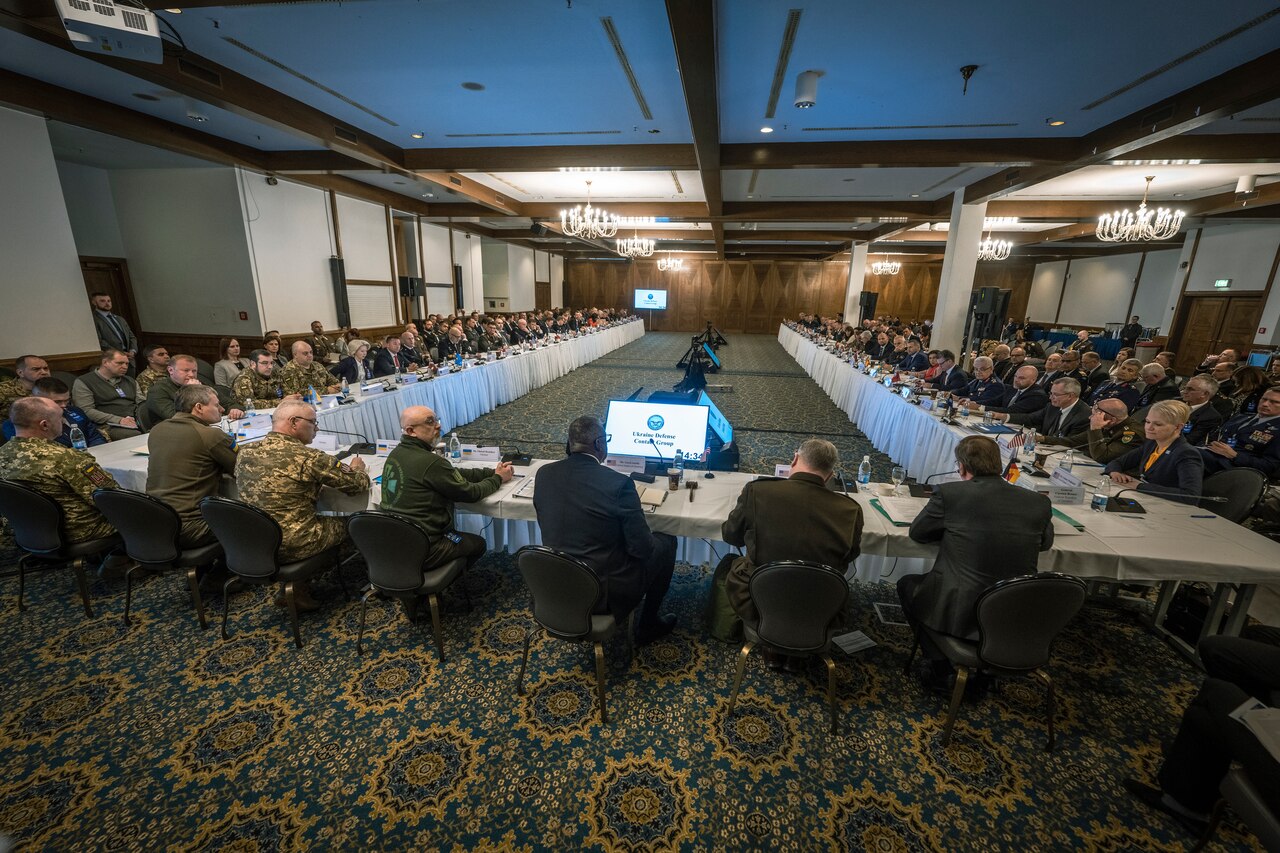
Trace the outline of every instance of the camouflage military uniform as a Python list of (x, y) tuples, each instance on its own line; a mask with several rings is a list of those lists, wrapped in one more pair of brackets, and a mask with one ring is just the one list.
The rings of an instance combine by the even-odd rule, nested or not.
[(137, 400), (140, 402), (145, 401), (148, 392), (155, 381), (167, 375), (167, 371), (156, 371), (149, 367), (138, 374), (135, 381), (137, 388)]
[(305, 339), (311, 346), (315, 360), (319, 363), (323, 363), (332, 360), (337, 360), (333, 358), (339, 353), (337, 346), (334, 341), (325, 335), (312, 335)]
[(115, 535), (116, 531), (98, 511), (92, 500), (92, 493), (99, 488), (119, 488), (117, 482), (88, 454), (70, 449), (47, 439), (30, 437), (16, 437), (0, 447), (0, 478), (26, 485), (55, 500), (63, 508), (67, 541), (78, 542)]
[(311, 556), (341, 543), (346, 537), (346, 520), (341, 518), (317, 516), (316, 502), (322, 486), (330, 486), (350, 495), (370, 489), (370, 480), (365, 472), (352, 470), (324, 452), (305, 446), (296, 438), (272, 431), (262, 440), (240, 446), (235, 470), (240, 500), (268, 512), (281, 526), (283, 537), (278, 558), (283, 562), (292, 562)]
[(27, 388), (16, 378), (8, 378), (0, 382), (0, 422), (8, 418), (9, 409), (13, 402), (30, 394)]
[(296, 394), (306, 395), (310, 387), (314, 388), (317, 394), (323, 394), (328, 386), (338, 384), (338, 380), (318, 361), (313, 361), (309, 367), (304, 368), (296, 362), (290, 361), (279, 373), (279, 379), (285, 395)]
[(275, 376), (263, 378), (254, 368), (241, 371), (232, 384), (232, 395), (237, 404), (243, 404), (246, 399), (252, 399), (254, 408), (272, 408), (280, 404), (283, 394), (281, 383)]
[(1086, 447), (1086, 452), (1094, 461), (1105, 464), (1122, 456), (1142, 444), (1145, 439), (1144, 419), (1140, 417), (1132, 416), (1125, 420), (1103, 430), (1090, 429), (1070, 437), (1055, 441), (1055, 443), (1071, 447)]

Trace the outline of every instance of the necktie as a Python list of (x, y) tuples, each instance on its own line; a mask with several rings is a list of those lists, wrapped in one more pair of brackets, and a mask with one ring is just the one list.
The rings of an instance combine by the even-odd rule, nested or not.
[(127, 344), (126, 337), (122, 327), (115, 315), (111, 313), (107, 313), (106, 318), (114, 330), (118, 339), (123, 349)]
[(1009, 406), (1012, 406), (1017, 400), (1022, 392), (1022, 390), (1020, 389), (1015, 392), (1015, 393), (1009, 402)]

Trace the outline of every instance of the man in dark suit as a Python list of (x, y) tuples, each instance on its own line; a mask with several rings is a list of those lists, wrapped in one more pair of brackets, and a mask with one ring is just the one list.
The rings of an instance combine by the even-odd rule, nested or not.
[(409, 361), (402, 353), (402, 343), (399, 336), (389, 335), (383, 339), (383, 347), (376, 356), (372, 373), (376, 377), (382, 377), (415, 370), (417, 365)]
[(795, 560), (820, 563), (842, 572), (859, 553), (863, 520), (859, 505), (844, 495), (828, 490), (826, 486), (838, 464), (838, 451), (830, 441), (809, 438), (794, 454), (789, 479), (760, 479), (745, 485), (734, 509), (722, 526), (722, 538), (731, 545), (745, 548), (747, 554), (734, 559), (726, 584), (729, 601), (745, 622), (754, 625), (760, 616), (749, 594), (749, 578), (757, 567), (777, 560)]
[(929, 381), (930, 386), (941, 392), (961, 393), (969, 384), (972, 378), (956, 365), (954, 352), (947, 350), (941, 350), (939, 354), (939, 370), (933, 379)]
[[(91, 297), (91, 302), (94, 308), (94, 322), (101, 350), (115, 349), (125, 353), (133, 366), (138, 350), (138, 341), (124, 318), (112, 312), (112, 298), (104, 292), (95, 292)], [(130, 368), (130, 375), (134, 371)]]
[(1036, 384), (1038, 369), (1030, 365), (1023, 365), (1013, 374), (1011, 384), (1004, 385), (1002, 398), (986, 408), (994, 413), (1025, 414), (1043, 410), (1048, 404), (1048, 394)]
[(1047, 356), (1043, 365), (1037, 384), (1047, 392), (1053, 381), (1062, 376), (1062, 355), (1056, 352)]
[(994, 419), (1014, 424), (1023, 424), (1033, 426), (1038, 434), (1046, 439), (1072, 436), (1089, 428), (1090, 407), (1079, 399), (1081, 385), (1076, 379), (1062, 378), (1055, 381), (1050, 387), (1047, 405), (1041, 410), (1024, 414), (995, 414)]
[(1000, 476), (1002, 466), (999, 445), (985, 436), (968, 436), (958, 443), (954, 454), (962, 482), (942, 483), (910, 526), (909, 535), (914, 542), (939, 543), (938, 557), (927, 575), (906, 575), (897, 582), (898, 596), (931, 667), (925, 679), (929, 688), (945, 689), (952, 669), (945, 656), (920, 627), (971, 641), (979, 638), (974, 606), (980, 594), (1001, 579), (1035, 573), (1038, 553), (1053, 545), (1051, 504), (1047, 496), (1006, 483)]
[(906, 343), (906, 352), (896, 365), (897, 369), (904, 372), (916, 372), (928, 370), (929, 365), (927, 357), (922, 351), (919, 340), (911, 337)]
[(1181, 399), (1191, 407), (1191, 413), (1188, 423), (1184, 429), (1183, 436), (1191, 446), (1203, 446), (1209, 436), (1218, 433), (1224, 421), (1223, 414), (1211, 403), (1217, 392), (1217, 382), (1206, 374), (1197, 374), (1186, 381), (1181, 391)]
[(1133, 315), (1128, 323), (1122, 327), (1118, 335), (1122, 348), (1128, 348), (1131, 350), (1136, 350), (1137, 342), (1143, 331), (1143, 326), (1139, 323), (1139, 319), (1138, 315)]
[(1141, 367), (1139, 374), (1140, 382), (1135, 384), (1140, 393), (1134, 409), (1144, 409), (1159, 401), (1179, 399), (1179, 390), (1177, 384), (1166, 372), (1163, 366), (1155, 362), (1151, 362)]
[(1089, 393), (1103, 383), (1110, 380), (1109, 371), (1101, 364), (1101, 358), (1097, 352), (1090, 351), (1081, 355), (1080, 368), (1084, 376), (1083, 388)]
[(570, 423), (566, 459), (541, 467), (536, 474), (534, 505), (544, 544), (582, 560), (598, 575), (602, 590), (596, 613), (611, 613), (621, 622), (645, 599), (635, 636), (642, 645), (668, 634), (675, 627), (675, 616), (658, 614), (674, 570), (676, 539), (668, 534), (650, 532), (634, 483), (628, 477), (602, 465), (607, 455), (605, 431), (597, 419), (585, 415)]

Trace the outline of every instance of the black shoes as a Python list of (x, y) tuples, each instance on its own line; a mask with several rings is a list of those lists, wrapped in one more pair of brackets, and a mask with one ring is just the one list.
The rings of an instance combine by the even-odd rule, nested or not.
[(1184, 828), (1197, 837), (1202, 836), (1207, 828), (1207, 821), (1178, 810), (1165, 801), (1165, 794), (1160, 789), (1131, 778), (1125, 778), (1122, 785), (1131, 795), (1151, 808), (1161, 811), (1177, 820)]
[(636, 628), (636, 644), (642, 646), (655, 642), (671, 633), (677, 624), (677, 617), (673, 614), (663, 614), (651, 623), (643, 623)]

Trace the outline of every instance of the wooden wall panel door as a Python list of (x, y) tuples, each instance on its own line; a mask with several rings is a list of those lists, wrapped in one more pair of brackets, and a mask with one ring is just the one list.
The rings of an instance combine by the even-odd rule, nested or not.
[(715, 264), (719, 267), (717, 291), (719, 302), (717, 313), (717, 326), (723, 331), (742, 331), (742, 295), (737, 285), (743, 263), (726, 261)]
[(676, 295), (676, 305), (668, 312), (670, 330), (683, 330), (702, 327), (703, 311), (697, 276), (689, 273), (682, 273), (674, 276), (672, 285), (668, 290)]
[(843, 313), (849, 268), (849, 264), (836, 262), (821, 262), (821, 271), (822, 281), (819, 313), (826, 316), (834, 316)]
[(1184, 375), (1191, 374), (1207, 352), (1220, 352), (1217, 346), (1218, 334), (1226, 313), (1227, 301), (1226, 297), (1194, 297), (1185, 299), (1181, 334), (1178, 339), (1175, 372)]
[(745, 332), (759, 334), (766, 332), (768, 327), (769, 312), (764, 291), (765, 283), (764, 278), (767, 274), (767, 264), (752, 262), (746, 264), (742, 274), (742, 282), (744, 293), (744, 316), (743, 327)]
[[(105, 292), (112, 297), (112, 312), (125, 318), (132, 330), (140, 335), (142, 331), (137, 314), (125, 259), (81, 256), (80, 263), (87, 295), (97, 292)], [(93, 310), (86, 305), (86, 312)]]
[(1250, 349), (1261, 317), (1264, 300), (1260, 297), (1230, 297), (1225, 310), (1215, 349), (1219, 352), (1228, 347), (1237, 350), (1245, 359)]
[(538, 311), (551, 309), (550, 282), (539, 282), (535, 281), (535, 307)]
[(692, 267), (687, 274), (699, 292), (701, 313), (723, 330), (725, 317), (722, 305), (726, 283), (724, 278), (725, 268), (723, 262), (693, 262)]

